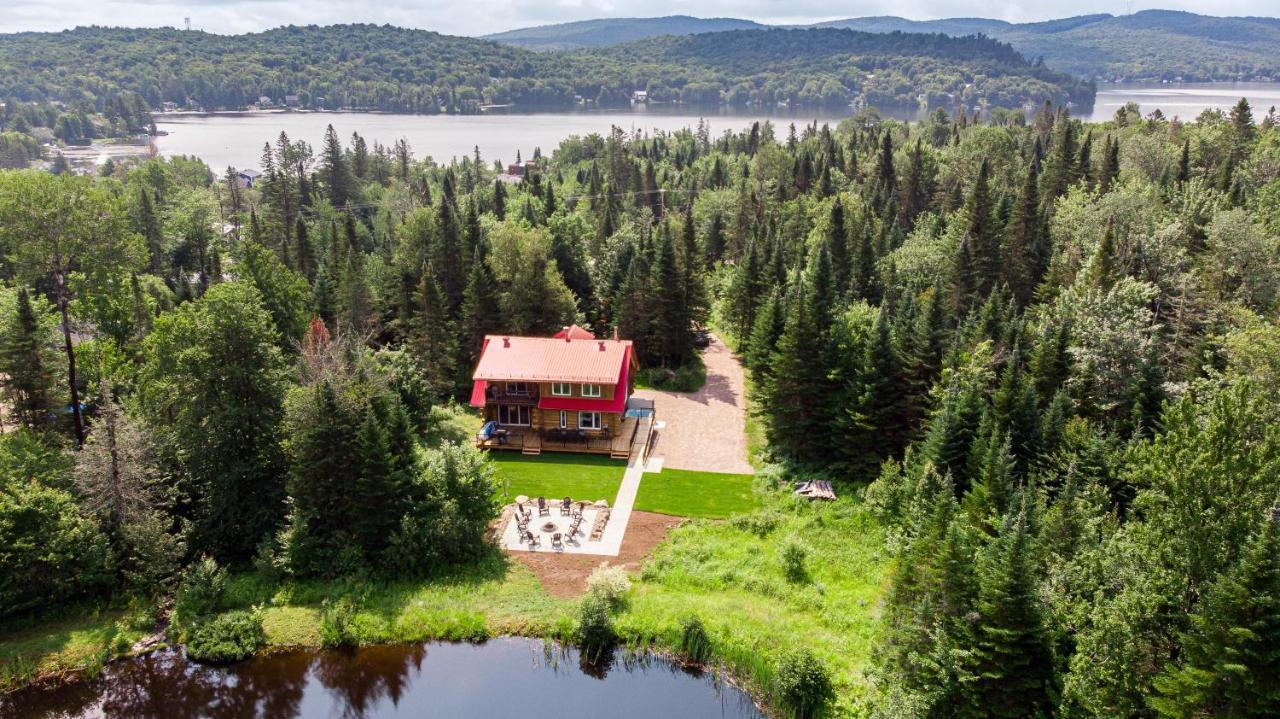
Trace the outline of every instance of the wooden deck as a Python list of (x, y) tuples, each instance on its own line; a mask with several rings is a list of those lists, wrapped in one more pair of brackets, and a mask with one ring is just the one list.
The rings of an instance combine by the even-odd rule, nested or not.
[(526, 455), (537, 455), (544, 451), (553, 452), (582, 453), (606, 455), (618, 459), (627, 459), (631, 456), (634, 438), (638, 446), (643, 446), (638, 435), (641, 431), (648, 432), (647, 424), (643, 429), (638, 425), (639, 421), (633, 418), (624, 418), (619, 431), (610, 438), (593, 437), (583, 441), (553, 441), (539, 434), (536, 428), (517, 429), (508, 427), (506, 435), (485, 440), (475, 439), (475, 445), (481, 449), (518, 451)]

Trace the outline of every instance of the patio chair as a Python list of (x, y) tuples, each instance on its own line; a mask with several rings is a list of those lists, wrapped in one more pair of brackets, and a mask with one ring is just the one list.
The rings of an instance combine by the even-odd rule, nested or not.
[(522, 502), (518, 502), (516, 506), (517, 515), (524, 517), (526, 521), (531, 516), (531, 512)]
[(521, 540), (528, 543), (530, 547), (538, 546), (540, 542), (536, 534), (535, 534), (527, 530), (522, 533)]
[(580, 517), (572, 522), (568, 530), (567, 534), (570, 539), (575, 536), (579, 531), (582, 521)]
[(546, 503), (545, 498), (540, 496), (537, 500), (538, 510), (538, 516), (550, 516), (550, 510)]
[(572, 511), (571, 509), (572, 503), (571, 499), (569, 497), (565, 497), (562, 501), (560, 509), (560, 516), (570, 516)]
[(562, 536), (560, 533), (553, 533), (551, 542), (553, 547), (563, 547)]

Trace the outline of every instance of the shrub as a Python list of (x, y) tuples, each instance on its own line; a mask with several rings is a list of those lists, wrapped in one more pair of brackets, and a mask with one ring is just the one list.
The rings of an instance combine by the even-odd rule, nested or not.
[(217, 562), (206, 555), (187, 571), (174, 602), (173, 622), (180, 630), (192, 628), (201, 618), (216, 611), (221, 604), (225, 593), (227, 577), (226, 570), (218, 566)]
[(328, 648), (353, 647), (359, 645), (359, 639), (354, 625), (356, 614), (356, 607), (350, 599), (344, 597), (332, 602), (326, 601), (323, 606), (321, 628), (321, 645)]
[(735, 529), (751, 533), (760, 538), (764, 538), (775, 530), (782, 521), (782, 517), (779, 513), (771, 511), (762, 511), (749, 514), (736, 516), (730, 522)]
[(588, 593), (583, 599), (579, 609), (579, 619), (575, 635), (576, 641), (587, 658), (593, 661), (614, 645), (616, 637), (608, 599), (594, 593)]
[(587, 580), (588, 593), (604, 599), (610, 609), (615, 610), (621, 607), (624, 598), (631, 588), (631, 583), (625, 570), (618, 566), (611, 566), (606, 562), (598, 566), (590, 575)]
[(775, 678), (775, 686), (780, 703), (797, 719), (804, 719), (820, 716), (828, 703), (834, 698), (834, 689), (826, 667), (807, 649), (801, 648), (783, 655), (778, 662)]
[(700, 618), (696, 615), (691, 615), (681, 619), (681, 633), (679, 645), (679, 650), (688, 660), (698, 663), (705, 663), (711, 656), (712, 647), (710, 638)]
[(780, 552), (780, 559), (784, 576), (791, 582), (797, 583), (807, 580), (807, 571), (805, 565), (807, 550), (798, 542), (794, 540), (788, 540), (781, 545)]
[(216, 664), (228, 663), (243, 660), (253, 655), (266, 641), (259, 612), (240, 610), (213, 616), (200, 621), (190, 630), (186, 648), (188, 656), (197, 661)]

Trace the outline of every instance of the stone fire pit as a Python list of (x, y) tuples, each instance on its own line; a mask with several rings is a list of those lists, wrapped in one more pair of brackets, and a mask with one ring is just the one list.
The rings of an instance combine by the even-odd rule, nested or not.
[(557, 531), (557, 526), (554, 522), (548, 521), (541, 525), (541, 529), (543, 532), (550, 533)]

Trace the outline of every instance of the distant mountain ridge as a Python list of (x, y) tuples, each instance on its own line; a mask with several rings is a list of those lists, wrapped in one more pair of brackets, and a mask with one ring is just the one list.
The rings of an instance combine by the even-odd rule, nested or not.
[[(941, 33), (952, 36), (983, 34), (1008, 43), (1029, 58), (1042, 58), (1052, 68), (1077, 75), (1115, 79), (1175, 80), (1280, 79), (1280, 17), (1218, 17), (1171, 10), (1147, 10), (1129, 15), (1094, 14), (1030, 23), (1017, 23), (985, 18), (953, 18), (934, 20), (912, 20), (891, 15), (827, 21), (803, 27), (841, 28), (874, 33)], [(602, 47), (663, 35), (685, 35), (764, 26), (749, 20), (671, 16), (656, 18), (610, 18), (528, 28), (490, 35), (486, 39), (536, 50)]]

